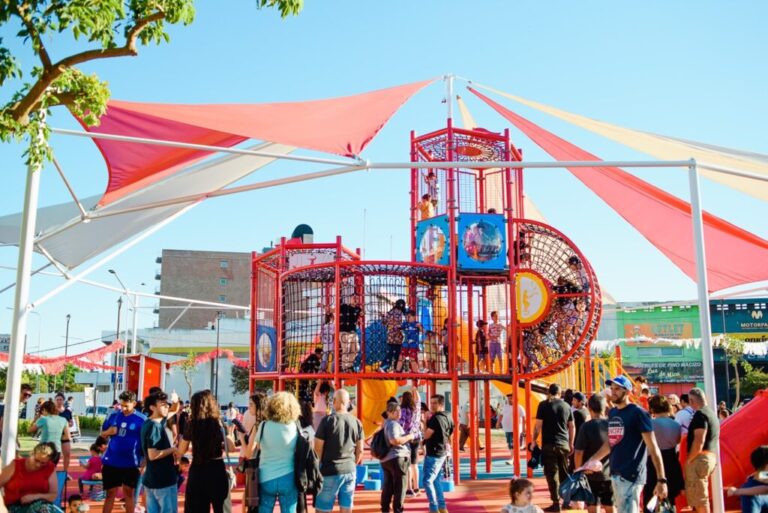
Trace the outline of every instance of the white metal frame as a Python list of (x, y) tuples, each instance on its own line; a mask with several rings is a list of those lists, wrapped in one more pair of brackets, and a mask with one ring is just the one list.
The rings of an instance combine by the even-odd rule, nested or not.
[[(74, 276), (64, 274), (67, 281), (54, 289), (35, 302), (29, 303), (29, 289), (32, 272), (32, 254), (35, 243), (34, 231), (37, 211), (41, 167), (28, 167), (21, 229), (10, 353), (6, 393), (6, 412), (13, 412), (19, 409), (19, 395), (28, 313), (78, 281), (85, 282), (84, 277), (143, 240), (207, 198), (215, 197), (362, 170), (381, 170), (412, 169), (413, 162), (393, 162), (373, 163), (359, 159), (341, 160), (282, 155), (266, 152), (108, 134), (100, 134), (53, 128), (51, 132), (65, 135), (193, 149), (211, 152), (268, 157), (285, 160), (342, 166), (336, 169), (215, 191), (209, 193), (139, 206), (102, 214), (102, 217), (192, 201), (193, 203), (129, 241), (116, 251)], [(705, 251), (698, 166), (722, 173), (768, 182), (765, 176), (688, 160), (669, 161), (620, 161), (526, 162), (506, 161), (472, 162), (472, 168), (491, 168), (506, 167), (538, 169), (580, 167), (585, 168), (627, 167), (632, 168), (684, 168), (688, 170), (691, 200), (701, 334), (707, 400), (714, 408), (716, 403), (712, 342), (709, 319), (709, 294), (707, 286)], [(15, 457), (15, 440), (17, 436), (17, 415), (4, 415), (2, 458), (2, 464), (7, 465)], [(719, 464), (713, 476), (714, 511), (723, 510), (722, 479)], [(81, 219), (71, 224), (99, 218), (100, 214), (85, 212), (56, 162), (56, 167), (81, 212)], [(421, 162), (419, 168), (437, 168), (466, 167), (466, 162)], [(452, 115), (452, 101), (453, 75), (446, 75), (448, 114)]]

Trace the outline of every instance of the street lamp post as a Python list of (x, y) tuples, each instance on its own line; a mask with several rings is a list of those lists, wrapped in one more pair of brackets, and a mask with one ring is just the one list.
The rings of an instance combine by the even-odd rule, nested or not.
[[(118, 359), (117, 352), (115, 352), (113, 357), (114, 361), (113, 382), (113, 402), (115, 401), (117, 396), (116, 392), (117, 388), (117, 375)], [(114, 341), (111, 343), (115, 343), (118, 339), (120, 334), (120, 321), (122, 302), (122, 296), (120, 296), (117, 302), (117, 325), (115, 337)]]
[(69, 331), (71, 318), (71, 314), (67, 314), (66, 317), (65, 345), (64, 355), (65, 361), (64, 373), (62, 376), (62, 382), (61, 386), (63, 391), (66, 391), (66, 359), (68, 355), (68, 349)]
[(216, 340), (216, 376), (215, 391), (215, 395), (217, 402), (219, 398), (218, 394), (219, 388), (219, 373), (220, 351), (220, 324), (222, 317), (222, 313), (220, 310), (217, 314), (217, 321), (216, 325), (217, 329)]

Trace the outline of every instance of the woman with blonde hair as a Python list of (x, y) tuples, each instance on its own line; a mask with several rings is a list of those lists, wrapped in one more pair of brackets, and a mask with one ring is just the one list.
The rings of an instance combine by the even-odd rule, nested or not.
[(259, 474), (260, 492), (259, 513), (272, 513), (276, 500), (279, 500), (281, 513), (296, 513), (299, 494), (296, 485), (294, 460), (297, 440), (299, 435), (297, 421), (301, 413), (300, 405), (292, 394), (285, 392), (278, 392), (272, 396), (268, 402), (265, 414), (265, 420), (261, 422), (255, 434), (255, 447), (260, 451)]
[(58, 484), (55, 469), (59, 454), (51, 441), (36, 445), (29, 457), (15, 459), (0, 472), (0, 488), (3, 492), (5, 503), (11, 513), (32, 513), (46, 511), (56, 498), (58, 491)]

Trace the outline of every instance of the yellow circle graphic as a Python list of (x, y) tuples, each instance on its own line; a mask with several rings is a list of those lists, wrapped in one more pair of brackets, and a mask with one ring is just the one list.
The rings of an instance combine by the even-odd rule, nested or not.
[(544, 281), (538, 274), (529, 271), (517, 272), (515, 285), (516, 295), (516, 306), (518, 321), (524, 325), (528, 325), (535, 324), (548, 314), (548, 307), (550, 303), (550, 296), (548, 288)]

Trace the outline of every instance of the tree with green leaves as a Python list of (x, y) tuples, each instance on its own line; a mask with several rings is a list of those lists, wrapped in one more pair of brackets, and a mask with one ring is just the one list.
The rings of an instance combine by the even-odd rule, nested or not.
[(192, 376), (197, 366), (196, 360), (196, 356), (194, 352), (190, 352), (187, 356), (185, 360), (179, 365), (179, 367), (183, 374), (186, 383), (188, 387), (188, 393), (187, 397), (188, 401), (191, 397), (193, 392)]
[(735, 398), (732, 406), (734, 410), (739, 406), (741, 398), (741, 387), (742, 381), (740, 375), (740, 368), (743, 368), (745, 373), (749, 373), (752, 369), (751, 364), (744, 359), (744, 341), (730, 337), (726, 337), (722, 344), (727, 360), (727, 364), (731, 365), (734, 371), (734, 378), (731, 382), (735, 389)]
[(233, 365), (231, 369), (231, 384), (235, 394), (241, 394), (249, 392), (249, 372), (248, 368)]
[[(140, 46), (169, 42), (168, 25), (189, 24), (195, 19), (194, 0), (6, 0), (0, 3), (0, 27), (15, 21), (20, 29), (17, 34), (31, 49), (37, 61), (32, 67), (24, 66), (0, 37), (0, 87), (14, 78), (23, 82), (0, 112), (0, 141), (28, 139), (27, 164), (39, 167), (50, 155), (45, 119), (52, 107), (65, 106), (88, 126), (97, 125), (100, 116), (104, 114), (110, 94), (108, 84), (95, 74), (86, 74), (77, 66), (103, 59), (136, 56)], [(276, 7), (283, 17), (297, 14), (303, 8), (303, 0), (256, 0), (257, 7)], [(64, 56), (57, 55), (57, 45), (67, 38), (73, 38), (83, 47), (74, 53)]]

